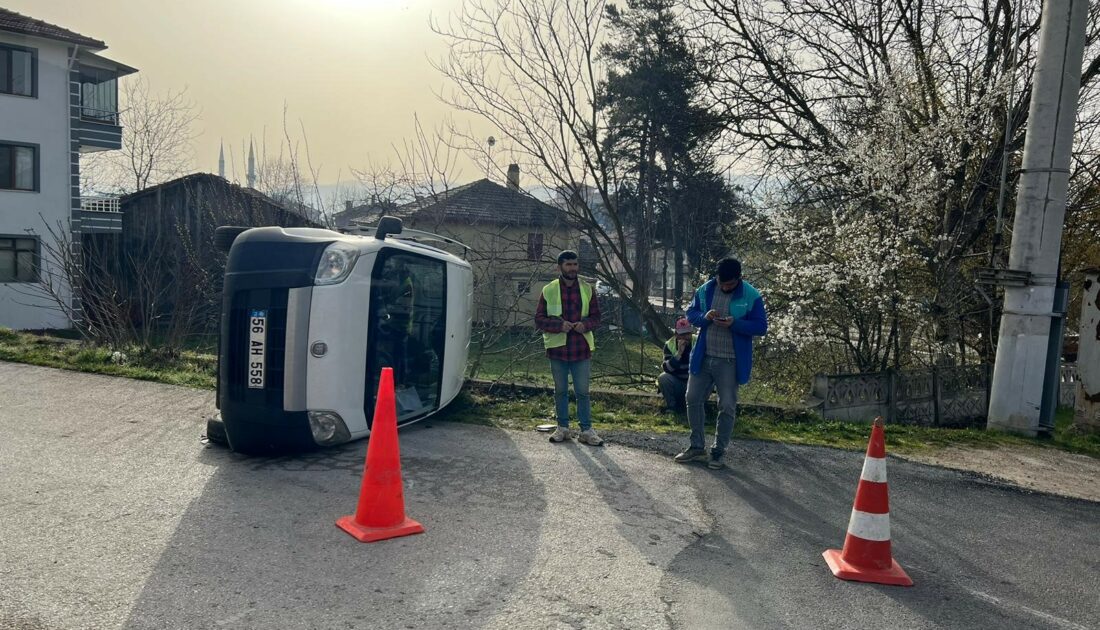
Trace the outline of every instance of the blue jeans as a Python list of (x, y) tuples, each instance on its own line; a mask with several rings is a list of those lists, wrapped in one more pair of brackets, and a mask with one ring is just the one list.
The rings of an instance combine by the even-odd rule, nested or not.
[(700, 449), (705, 448), (705, 403), (712, 390), (717, 388), (719, 411), (717, 422), (717, 430), (712, 451), (712, 456), (721, 457), (724, 453), (730, 440), (736, 418), (736, 411), (738, 388), (735, 359), (724, 359), (705, 356), (698, 374), (691, 374), (688, 379), (686, 401), (688, 422), (691, 430), (690, 447)]
[(590, 360), (572, 361), (566, 361), (550, 359), (555, 388), (555, 407), (558, 425), (562, 427), (569, 427), (569, 402), (568, 377), (571, 372), (573, 387), (577, 402), (577, 414), (581, 431), (591, 428), (591, 404), (589, 386), (591, 371)]

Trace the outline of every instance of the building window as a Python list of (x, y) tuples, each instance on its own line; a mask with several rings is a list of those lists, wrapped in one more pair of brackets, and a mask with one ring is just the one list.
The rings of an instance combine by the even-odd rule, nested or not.
[(531, 261), (538, 261), (542, 259), (543, 253), (543, 234), (539, 233), (528, 233), (527, 254), (527, 259)]
[(118, 125), (117, 73), (107, 70), (89, 67), (81, 67), (80, 71), (81, 93), (81, 117), (86, 120)]
[(37, 59), (36, 52), (32, 49), (4, 45), (0, 45), (0, 93), (37, 97)]
[(27, 282), (38, 282), (39, 252), (39, 242), (37, 237), (22, 237), (7, 235), (0, 235), (0, 283)]
[(35, 145), (0, 143), (0, 189), (28, 191), (38, 191), (38, 151)]

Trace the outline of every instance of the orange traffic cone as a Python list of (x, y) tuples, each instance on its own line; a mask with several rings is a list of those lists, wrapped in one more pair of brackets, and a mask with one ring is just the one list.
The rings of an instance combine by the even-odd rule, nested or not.
[(335, 524), (361, 542), (372, 542), (424, 532), (423, 525), (405, 516), (399, 447), (397, 436), (395, 398), (392, 369), (387, 367), (382, 370), (359, 499), (355, 515), (340, 517)]
[(826, 550), (823, 555), (834, 575), (842, 579), (891, 585), (912, 586), (913, 582), (891, 555), (885, 442), (883, 423), (880, 417), (875, 419), (842, 551), (833, 549)]

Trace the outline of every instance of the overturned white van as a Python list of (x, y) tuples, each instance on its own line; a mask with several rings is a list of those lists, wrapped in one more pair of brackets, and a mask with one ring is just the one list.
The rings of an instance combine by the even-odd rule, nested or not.
[(451, 402), (463, 386), (471, 330), (472, 272), (469, 263), (453, 254), (425, 243), (436, 241), (462, 245), (437, 235), (403, 229), (399, 218), (384, 217), (370, 235), (350, 234), (315, 228), (218, 228), (217, 246), (229, 249), (223, 289), (217, 386), (218, 416), (208, 421), (207, 436), (240, 452), (257, 452), (329, 446), (369, 436), (380, 370), (393, 367), (399, 426), (423, 419)]

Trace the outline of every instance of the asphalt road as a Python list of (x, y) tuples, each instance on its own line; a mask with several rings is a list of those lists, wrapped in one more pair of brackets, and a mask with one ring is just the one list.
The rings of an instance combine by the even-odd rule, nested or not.
[(248, 458), (199, 443), (212, 393), (0, 362), (0, 629), (87, 628), (1041, 628), (1076, 629), (1100, 626), (1100, 504), (1028, 493), (963, 474), (891, 459), (889, 466), (894, 554), (917, 583), (909, 589), (837, 581), (825, 566), (820, 551), (841, 544), (862, 459), (859, 453), (738, 440), (732, 449), (733, 470), (718, 472), (668, 462), (679, 441), (617, 434), (608, 448), (548, 444), (544, 435), (430, 421), (400, 432), (408, 514), (426, 525), (425, 535), (363, 545), (333, 526), (336, 518), (354, 511), (366, 445), (362, 442), (303, 456)]

